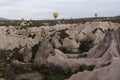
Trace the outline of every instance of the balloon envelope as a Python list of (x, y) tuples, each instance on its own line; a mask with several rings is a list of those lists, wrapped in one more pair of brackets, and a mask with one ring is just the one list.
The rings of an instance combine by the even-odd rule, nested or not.
[(98, 17), (98, 14), (96, 13), (93, 15), (96, 17)]
[(56, 19), (58, 17), (58, 13), (53, 13), (53, 17)]

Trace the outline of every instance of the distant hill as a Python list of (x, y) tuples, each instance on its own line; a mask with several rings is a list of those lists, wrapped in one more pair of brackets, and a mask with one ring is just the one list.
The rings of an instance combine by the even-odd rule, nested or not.
[(3, 18), (0, 18), (0, 21), (5, 21), (10, 19)]

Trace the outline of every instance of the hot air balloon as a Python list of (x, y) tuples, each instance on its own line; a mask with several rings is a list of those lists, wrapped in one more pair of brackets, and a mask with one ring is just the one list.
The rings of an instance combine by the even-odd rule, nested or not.
[(53, 17), (56, 19), (58, 17), (58, 13), (56, 11), (54, 14), (53, 12)]
[(98, 17), (98, 14), (96, 13), (93, 15), (96, 17)]

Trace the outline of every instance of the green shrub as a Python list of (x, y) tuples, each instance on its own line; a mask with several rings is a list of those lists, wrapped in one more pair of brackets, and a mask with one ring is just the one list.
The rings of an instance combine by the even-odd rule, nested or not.
[(43, 80), (64, 80), (69, 77), (67, 75), (59, 74), (53, 74), (51, 75), (46, 75)]
[(16, 74), (22, 74), (29, 73), (33, 71), (30, 67), (26, 68), (28, 67), (22, 67), (12, 66), (13, 69)]
[(45, 64), (43, 64), (39, 66), (33, 65), (32, 68), (33, 71), (37, 71), (43, 74), (48, 74), (49, 73), (48, 69)]
[(82, 72), (85, 70), (92, 71), (93, 70), (95, 66), (94, 65), (90, 65), (88, 66), (84, 64), (82, 64), (81, 66), (80, 64), (79, 71), (83, 71)]
[(24, 60), (23, 54), (15, 53), (13, 53), (12, 58), (13, 59), (15, 59), (23, 62)]
[(66, 72), (65, 71), (60, 69), (61, 68), (56, 67), (55, 69), (55, 67), (53, 68), (47, 67), (47, 66), (43, 64), (43, 66), (42, 64), (39, 68), (38, 66), (36, 67), (37, 66), (32, 67), (33, 72), (34, 71), (37, 71), (43, 75), (44, 75), (44, 79), (42, 80), (63, 80), (71, 76), (71, 72), (70, 71)]
[(65, 31), (69, 30), (67, 29), (64, 29), (57, 31), (60, 32), (60, 37), (61, 39), (65, 39), (66, 37), (70, 37), (69, 36)]
[(80, 53), (86, 52), (90, 50), (89, 49), (93, 47), (93, 41), (95, 41), (91, 39), (87, 39), (83, 41), (82, 41), (79, 48)]
[(68, 70), (67, 72), (57, 67), (56, 68), (55, 67), (53, 71), (53, 69), (48, 71), (48, 74), (45, 75), (43, 80), (64, 80), (70, 77), (73, 73), (72, 74), (71, 70)]

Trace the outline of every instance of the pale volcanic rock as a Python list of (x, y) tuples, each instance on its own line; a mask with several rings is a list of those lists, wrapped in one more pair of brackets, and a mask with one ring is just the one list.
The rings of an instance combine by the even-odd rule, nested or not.
[(67, 59), (68, 59), (65, 55), (64, 53), (57, 49), (54, 49), (54, 55), (50, 55), (47, 60), (50, 68), (51, 67), (54, 68), (52, 67), (57, 67), (62, 69), (66, 71), (67, 71), (69, 67), (68, 64)]
[(40, 66), (44, 64), (45, 65), (47, 65), (47, 59), (50, 54), (52, 54), (53, 48), (48, 39), (46, 39), (46, 38), (42, 40), (40, 44), (36, 54), (35, 57), (34, 62), (35, 66)]
[(79, 45), (74, 39), (70, 39), (66, 38), (62, 41), (63, 43), (63, 48), (65, 48), (65, 50), (72, 53), (76, 53), (78, 51)]
[(120, 60), (120, 59), (113, 59), (111, 64), (109, 66), (101, 68), (95, 69), (93, 71), (89, 71), (79, 72), (76, 74), (74, 74), (68, 79), (65, 80), (119, 80), (120, 78), (119, 73), (120, 75), (120, 67), (119, 69), (120, 65), (120, 62), (119, 64)]
[(114, 57), (119, 57), (120, 56), (119, 51), (119, 46), (120, 48), (119, 41), (120, 37), (119, 39), (120, 32), (118, 31), (108, 31), (105, 36), (103, 40), (99, 43), (97, 47), (93, 49), (89, 52), (88, 53), (88, 57), (90, 57), (94, 58), (92, 57), (96, 58), (103, 57), (104, 58), (105, 57), (106, 58), (111, 56), (111, 58)]
[(58, 32), (54, 33), (56, 34), (51, 38), (51, 43), (53, 47), (57, 49), (58, 48), (62, 47), (61, 43), (58, 41), (60, 41), (60, 37)]
[[(25, 29), (20, 26), (18, 29), (17, 26), (10, 26), (6, 27), (2, 26), (0, 28), (0, 49), (3, 50), (13, 50), (15, 48), (19, 48), (19, 46), (25, 46), (26, 44), (26, 43), (31, 45), (31, 47), (37, 44), (45, 37), (50, 37), (50, 33), (51, 34), (54, 32), (65, 29), (69, 29), (65, 32), (69, 35), (69, 38), (72, 38), (79, 42), (85, 38), (87, 34), (91, 33), (93, 31), (97, 28), (101, 28), (104, 32), (109, 29), (115, 29), (115, 30), (119, 29), (120, 25), (119, 23), (107, 21), (102, 22), (100, 21), (96, 22), (92, 21), (94, 22), (87, 22), (83, 24), (84, 23), (78, 24), (80, 25), (74, 24), (64, 24), (52, 26), (48, 26), (34, 27), (30, 27), (29, 29), (29, 27)], [(101, 35), (105, 34), (101, 32), (96, 32), (98, 33), (95, 33), (96, 38), (95, 43), (99, 43), (100, 40), (101, 42), (102, 37)], [(100, 38), (96, 37), (99, 36), (100, 36)]]
[(27, 62), (31, 61), (32, 55), (32, 49), (30, 45), (28, 44), (27, 43), (24, 49), (23, 55), (24, 59), (24, 62), (29, 63)]

